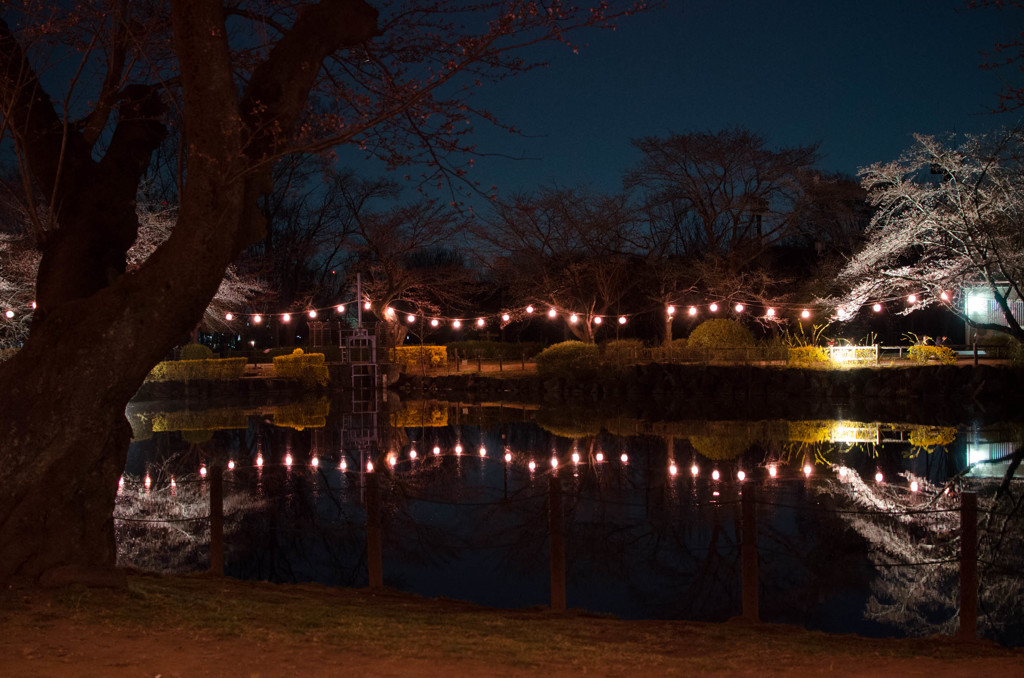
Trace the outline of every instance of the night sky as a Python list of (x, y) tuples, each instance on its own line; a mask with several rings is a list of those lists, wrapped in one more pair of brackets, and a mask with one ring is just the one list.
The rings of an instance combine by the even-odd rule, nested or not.
[(860, 0), (852, 3), (827, 0), (670, 0), (669, 8), (622, 21), (615, 32), (590, 32), (577, 38), (582, 45), (578, 56), (562, 46), (546, 46), (542, 54), (550, 66), (498, 84), (478, 98), (494, 113), (532, 136), (519, 137), (477, 126), (480, 149), (520, 158), (479, 160), (471, 176), (485, 187), (496, 183), (504, 196), (515, 189), (532, 190), (542, 183), (587, 184), (599, 190), (618, 191), (622, 173), (639, 158), (629, 143), (631, 138), (744, 126), (765, 137), (771, 146), (820, 143), (822, 169), (853, 174), (867, 163), (893, 159), (912, 143), (912, 133), (977, 132), (1016, 122), (1013, 114), (991, 115), (1003, 80), (1016, 73), (981, 71), (982, 51), (1013, 37), (1024, 15), (1016, 10), (965, 10), (965, 0)]

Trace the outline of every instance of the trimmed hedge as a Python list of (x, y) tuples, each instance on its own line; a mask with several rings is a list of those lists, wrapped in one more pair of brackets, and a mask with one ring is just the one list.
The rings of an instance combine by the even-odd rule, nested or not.
[(306, 386), (326, 386), (329, 380), (329, 374), (325, 362), (325, 355), (321, 353), (313, 353), (307, 354), (301, 349), (295, 349), (291, 355), (278, 356), (273, 359), (275, 376), (282, 378), (301, 381)]
[(919, 345), (914, 345), (909, 348), (907, 353), (908, 359), (921, 364), (926, 364), (932, 361), (938, 362), (942, 364), (955, 364), (957, 360), (957, 353), (950, 348), (945, 346)]
[(228, 358), (224, 359), (212, 359), (165, 361), (157, 364), (147, 377), (147, 381), (160, 382), (221, 381), (239, 379), (244, 373), (246, 361), (244, 358)]
[(605, 361), (622, 365), (629, 364), (635, 364), (643, 356), (642, 352), (644, 349), (643, 342), (637, 339), (622, 339), (609, 341), (602, 346), (603, 353), (603, 357)]
[(559, 377), (575, 377), (594, 374), (598, 371), (600, 364), (600, 352), (597, 345), (585, 343), (578, 341), (567, 341), (550, 346), (536, 356), (537, 371), (544, 378)]
[(696, 349), (734, 348), (755, 346), (755, 341), (751, 332), (739, 322), (729, 319), (710, 319), (697, 326), (691, 333), (688, 339), (688, 347)]
[(414, 345), (397, 347), (389, 349), (389, 358), (391, 362), (399, 365), (405, 370), (422, 367), (445, 367), (448, 363), (448, 354), (445, 346), (435, 345)]

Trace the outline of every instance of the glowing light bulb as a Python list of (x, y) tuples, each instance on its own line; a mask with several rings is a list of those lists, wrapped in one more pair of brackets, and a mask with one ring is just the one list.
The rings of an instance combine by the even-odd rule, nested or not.
[(597, 454), (596, 452), (595, 458), (597, 462), (603, 462), (604, 460), (604, 455), (602, 452), (598, 452)]
[(534, 312), (534, 308), (532, 305), (528, 305), (525, 310), (527, 314), (531, 314)]
[(366, 468), (367, 472), (373, 472), (374, 470), (374, 466), (372, 461), (367, 461)]
[(557, 468), (558, 466), (558, 458), (553, 456), (550, 461), (552, 469), (553, 468)]
[(170, 482), (170, 486), (172, 490), (176, 488), (176, 484), (175, 480), (172, 475)]
[(580, 456), (578, 452), (573, 452), (573, 453), (571, 457), (572, 461), (574, 464), (578, 464), (580, 460)]
[(691, 475), (695, 477), (699, 475), (699, 467), (694, 463), (691, 467), (690, 469)]
[(151, 479), (148, 473), (145, 477), (144, 481), (144, 485), (147, 490), (150, 489), (151, 485)]
[(943, 301), (949, 301), (949, 295), (946, 291), (942, 291), (940, 294), (940, 299)]
[(438, 455), (440, 454), (440, 449), (438, 446), (434, 446), (432, 450), (433, 455), (437, 456)]
[(738, 313), (742, 313), (744, 309), (744, 305), (741, 303), (737, 303), (734, 307), (735, 312)]
[(712, 472), (712, 479), (717, 482), (720, 478), (720, 472), (716, 469), (715, 468)]
[(487, 455), (487, 451), (485, 446), (481, 446), (479, 449), (479, 456), (482, 457), (486, 457)]
[(367, 301), (364, 302), (363, 306), (364, 310), (370, 310), (372, 306), (371, 302), (367, 300)]
[(908, 303), (913, 304), (917, 302), (917, 296), (914, 294), (910, 294), (907, 298)]
[(339, 469), (343, 471), (347, 470), (347, 460), (343, 457), (340, 461), (339, 465)]
[(385, 308), (385, 316), (388, 317), (392, 317), (396, 314), (393, 308), (389, 306)]
[(291, 317), (289, 313), (285, 313), (282, 317), (282, 321), (286, 323), (290, 322), (291, 318)]
[(691, 316), (696, 316), (698, 312), (698, 309), (694, 306), (690, 306), (688, 309), (688, 314)]
[(776, 312), (774, 308), (768, 308), (766, 311), (766, 317), (774, 317)]
[(37, 309), (37, 305), (36, 301), (32, 301), (30, 305), (33, 310)]
[(12, 319), (15, 315), (14, 311), (12, 310), (6, 310), (5, 315), (8, 319)]
[(595, 316), (597, 317), (594, 317), (593, 321), (595, 325), (600, 325), (603, 321), (601, 317), (599, 316)]
[(256, 461), (257, 468), (258, 467), (262, 467), (264, 464), (264, 460), (262, 454), (258, 454)]
[(629, 458), (627, 454), (623, 452), (620, 456), (620, 460), (623, 464), (628, 463)]
[(718, 307), (717, 303), (712, 302), (709, 306), (709, 310), (712, 312), (717, 312), (719, 307)]
[(810, 464), (806, 464), (803, 468), (803, 473), (804, 471), (805, 476), (810, 476), (813, 470), (812, 466)]
[(199, 471), (201, 477), (205, 479), (207, 475), (207, 468), (204, 466), (202, 466)]
[(307, 316), (311, 319), (315, 319), (317, 316), (317, 311), (312, 309), (310, 310), (309, 310)]
[(880, 303), (876, 303), (872, 305), (872, 310), (877, 313), (882, 311), (882, 306)]
[(574, 313), (569, 317), (570, 323), (574, 324), (578, 322), (578, 318), (577, 314)]
[(345, 305), (338, 305), (336, 308), (337, 313), (342, 314), (346, 313), (345, 312)]
[(413, 460), (417, 459), (417, 452), (415, 449), (411, 449), (409, 453), (409, 458)]
[(453, 328), (457, 329), (461, 327), (461, 321), (457, 319), (455, 319), (452, 324)]
[(669, 472), (671, 476), (676, 476), (678, 472), (678, 469), (675, 463), (670, 463), (669, 468)]
[(557, 312), (554, 308), (550, 308), (548, 312), (548, 318), (552, 318), (556, 317), (557, 313)]
[(739, 470), (737, 473), (737, 479), (741, 482), (745, 481), (746, 476), (745, 472), (743, 470)]
[(286, 466), (291, 466), (293, 462), (293, 458), (291, 454), (287, 453), (285, 457), (285, 462)]
[(882, 483), (884, 479), (884, 475), (880, 472), (876, 472), (874, 476), (875, 481), (878, 483)]
[(228, 470), (234, 470), (235, 466), (235, 464), (234, 460), (229, 460), (227, 466)]
[(810, 318), (810, 311), (806, 309), (803, 309), (801, 313), (801, 318), (806, 319)]
[(501, 318), (503, 322), (509, 322), (511, 316), (507, 313), (503, 313), (505, 314), (502, 314)]
[(476, 322), (477, 327), (483, 328), (485, 325), (485, 320), (482, 318), (478, 318)]
[(667, 312), (670, 316), (675, 314), (676, 309), (673, 305), (669, 305), (667, 308)]
[(435, 318), (433, 319), (432, 319), (430, 323), (432, 327), (438, 327), (439, 325), (439, 319)]
[(407, 323), (411, 324), (414, 323), (416, 318), (413, 314), (410, 314), (406, 316)]
[(318, 457), (314, 456), (311, 460), (311, 466), (314, 468), (318, 468), (319, 464), (319, 460)]
[(910, 483), (910, 491), (915, 493), (919, 491), (919, 485), (918, 481), (914, 480)]
[(776, 478), (778, 471), (776, 466), (771, 464), (768, 468), (768, 472), (770, 477), (772, 478)]
[(457, 444), (454, 449), (456, 454), (457, 455), (461, 455), (463, 451), (463, 447), (459, 444)]
[(254, 315), (252, 319), (254, 324), (259, 324), (263, 321), (261, 315), (257, 314), (255, 315)]
[(840, 467), (838, 473), (841, 478), (845, 478), (846, 477), (848, 473), (848, 469), (845, 467)]
[(618, 319), (618, 324), (622, 325), (626, 325), (627, 320), (625, 316), (620, 316)]
[(510, 452), (506, 452), (504, 456), (504, 460), (507, 462), (511, 462), (512, 458), (512, 456)]
[(227, 321), (231, 321), (235, 318), (234, 317), (232, 313), (229, 312), (225, 314), (225, 320)]
[(528, 467), (531, 472), (535, 471), (536, 467), (536, 463), (532, 460), (528, 463)]
[(396, 455), (392, 454), (388, 456), (388, 463), (391, 467), (395, 467), (397, 463), (397, 460)]

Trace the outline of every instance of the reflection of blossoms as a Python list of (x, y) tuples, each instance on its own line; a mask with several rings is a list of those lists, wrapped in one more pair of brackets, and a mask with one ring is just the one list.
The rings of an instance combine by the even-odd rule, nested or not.
[[(820, 487), (820, 491), (848, 503), (848, 509), (839, 514), (871, 547), (869, 558), (878, 571), (865, 614), (870, 619), (891, 625), (912, 636), (956, 633), (958, 629), (960, 530), (959, 502), (944, 490), (918, 478), (907, 478), (917, 482), (918, 493), (911, 493), (897, 484), (865, 483), (854, 470), (843, 468), (837, 476), (840, 480)], [(1023, 526), (1021, 511), (994, 499), (996, 479), (978, 487), (980, 580), (979, 585), (979, 629), (1014, 628), (1024, 598), (1018, 574), (1024, 566), (1024, 553), (1018, 536)]]
[[(118, 494), (114, 516), (119, 566), (157, 572), (181, 572), (194, 571), (198, 564), (207, 562), (209, 545), (209, 522), (210, 508), (209, 481), (203, 481), (198, 478), (178, 480), (174, 489), (167, 484), (147, 490), (142, 480), (126, 478)], [(224, 493), (225, 538), (237, 529), (238, 521), (230, 519), (256, 507), (256, 502), (244, 493)]]

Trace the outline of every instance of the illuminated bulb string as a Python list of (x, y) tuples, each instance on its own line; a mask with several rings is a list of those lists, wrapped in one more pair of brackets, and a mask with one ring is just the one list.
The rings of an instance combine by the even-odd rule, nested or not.
[[(741, 302), (729, 302), (719, 300), (700, 304), (686, 305), (685, 317), (695, 320), (700, 317), (722, 317), (726, 315), (745, 316), (755, 318), (778, 318), (783, 315), (808, 320), (839, 311), (830, 306), (811, 304), (778, 303), (771, 305), (759, 304), (755, 309)], [(589, 323), (596, 326), (613, 317), (621, 326), (627, 324), (631, 318), (651, 312), (593, 314), (547, 305), (547, 311), (541, 314), (552, 320), (561, 318), (572, 324)], [(481, 329), (495, 323), (503, 327), (509, 323), (526, 320), (537, 314), (537, 307), (531, 303), (520, 310), (504, 310), (498, 313), (474, 315), (474, 325)], [(924, 293), (912, 293), (907, 295), (883, 297), (866, 302), (857, 307), (878, 313), (891, 307), (895, 310), (904, 311), (921, 304), (924, 299)], [(224, 320), (229, 323), (260, 325), (274, 320), (287, 324), (294, 320), (292, 312), (271, 313), (230, 311), (225, 313)], [(463, 326), (463, 319), (413, 311), (402, 314), (405, 323), (412, 326), (427, 322), (433, 329), (445, 325), (457, 330)], [(317, 308), (307, 308), (300, 312), (305, 319), (313, 320), (351, 313), (355, 299), (334, 305)], [(390, 320), (396, 320), (398, 311), (390, 305), (382, 309), (366, 298), (362, 304), (365, 311), (380, 311), (382, 316)], [(3, 318), (9, 321), (30, 316), (36, 305), (34, 301), (22, 312), (10, 307), (3, 311)], [(947, 306), (954, 296), (950, 291), (940, 291), (934, 298)], [(678, 303), (669, 303), (664, 308), (669, 317), (674, 318), (680, 316)]]

